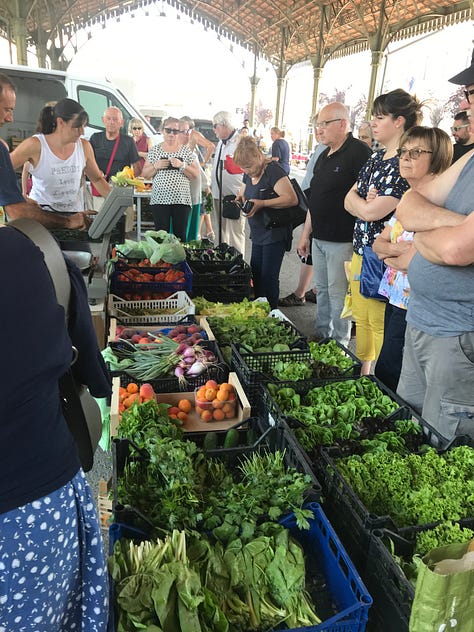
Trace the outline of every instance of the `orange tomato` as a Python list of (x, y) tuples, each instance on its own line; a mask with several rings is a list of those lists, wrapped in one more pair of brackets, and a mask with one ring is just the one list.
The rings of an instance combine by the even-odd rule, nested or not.
[(186, 421), (188, 419), (188, 415), (185, 412), (181, 411), (176, 414), (176, 417), (182, 421)]
[(139, 388), (137, 384), (132, 382), (128, 384), (126, 389), (128, 393), (133, 394), (138, 392), (139, 390)]
[(225, 413), (220, 409), (215, 409), (212, 414), (213, 419), (217, 421), (220, 421), (224, 419), (225, 417)]
[(206, 388), (205, 393), (205, 400), (212, 402), (215, 398), (216, 400), (217, 390), (213, 388), (212, 388)]
[(213, 416), (211, 411), (209, 410), (204, 410), (201, 414), (201, 420), (205, 422), (208, 422), (212, 420)]

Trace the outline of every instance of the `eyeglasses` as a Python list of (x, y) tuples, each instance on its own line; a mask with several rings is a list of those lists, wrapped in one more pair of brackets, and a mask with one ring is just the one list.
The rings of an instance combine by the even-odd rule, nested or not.
[(468, 123), (465, 124), (457, 126), (452, 126), (450, 131), (457, 132), (462, 129), (470, 126), (470, 124)]
[(471, 90), (464, 90), (464, 94), (468, 102), (470, 103), (470, 96), (473, 95), (474, 95), (474, 89), (469, 89)]
[(403, 157), (406, 153), (411, 159), (415, 160), (419, 159), (421, 155), (425, 153), (427, 154), (431, 154), (434, 152), (433, 151), (421, 149), (419, 148), (408, 149), (404, 148), (400, 148), (397, 151), (398, 158)]
[(321, 128), (326, 128), (330, 123), (343, 120), (340, 118), (337, 118), (328, 120), (325, 121), (317, 122), (316, 127)]
[(132, 127), (133, 130), (141, 130), (144, 128), (140, 127)]
[(186, 135), (190, 135), (190, 134), (192, 130), (190, 129), (186, 129), (188, 130), (179, 130), (179, 133), (182, 134)]
[(179, 129), (169, 128), (165, 127), (164, 130), (165, 133), (170, 134), (177, 135), (181, 132), (180, 131)]
[(213, 128), (215, 129), (216, 127), (222, 125), (218, 123), (213, 123)]

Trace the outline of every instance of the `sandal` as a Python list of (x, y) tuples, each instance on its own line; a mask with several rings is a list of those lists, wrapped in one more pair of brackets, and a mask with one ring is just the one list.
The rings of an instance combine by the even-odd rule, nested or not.
[(287, 307), (298, 306), (305, 304), (305, 297), (298, 297), (295, 293), (291, 293), (291, 294), (279, 300), (278, 303), (279, 306)]
[(305, 293), (305, 300), (312, 303), (317, 303), (317, 300), (316, 293), (311, 289)]

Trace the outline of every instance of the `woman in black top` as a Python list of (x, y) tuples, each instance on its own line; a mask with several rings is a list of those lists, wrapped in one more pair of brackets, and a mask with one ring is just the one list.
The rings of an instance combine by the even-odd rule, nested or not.
[(291, 227), (265, 228), (262, 208), (289, 208), (296, 205), (298, 201), (290, 181), (280, 165), (265, 158), (253, 139), (249, 137), (243, 137), (236, 148), (233, 159), (240, 166), (244, 173), (242, 186), (236, 198), (237, 203), (251, 202), (252, 208), (246, 215), (249, 222), (252, 245), (251, 262), (255, 293), (256, 297), (262, 296), (266, 297), (272, 309), (277, 308), (279, 292), (279, 275), (284, 253), (291, 246), (292, 231)]

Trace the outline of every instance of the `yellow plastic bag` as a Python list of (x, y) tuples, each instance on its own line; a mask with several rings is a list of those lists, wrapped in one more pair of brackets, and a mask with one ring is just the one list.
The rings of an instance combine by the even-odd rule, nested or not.
[(350, 285), (349, 285), (345, 296), (343, 308), (341, 312), (340, 317), (342, 319), (348, 319), (352, 318), (352, 296), (351, 292)]

